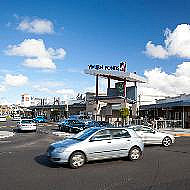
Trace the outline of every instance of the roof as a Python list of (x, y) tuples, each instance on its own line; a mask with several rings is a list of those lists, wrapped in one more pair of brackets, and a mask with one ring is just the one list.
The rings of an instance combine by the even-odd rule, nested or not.
[(84, 72), (85, 74), (94, 75), (94, 76), (99, 75), (101, 77), (113, 79), (113, 80), (124, 81), (125, 78), (127, 82), (134, 82), (145, 83), (148, 81), (145, 78), (138, 75), (134, 73), (133, 73), (118, 71), (101, 70), (85, 69)]
[(127, 103), (133, 103), (137, 102), (128, 98), (126, 98), (122, 96), (110, 96), (112, 97), (106, 96), (97, 96), (99, 97), (95, 97), (95, 99), (102, 101), (106, 103), (114, 104), (118, 104), (122, 103), (126, 100)]
[(179, 101), (171, 102), (156, 104), (153, 104), (140, 106), (140, 109), (143, 110), (153, 109), (160, 108), (165, 108), (180, 107), (185, 107), (190, 106), (190, 100), (183, 100)]

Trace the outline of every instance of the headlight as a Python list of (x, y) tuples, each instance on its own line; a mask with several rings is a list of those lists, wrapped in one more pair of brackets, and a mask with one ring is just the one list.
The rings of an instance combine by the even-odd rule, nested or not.
[(61, 148), (57, 148), (53, 151), (59, 153), (60, 153), (64, 152), (65, 148), (66, 147), (59, 147)]

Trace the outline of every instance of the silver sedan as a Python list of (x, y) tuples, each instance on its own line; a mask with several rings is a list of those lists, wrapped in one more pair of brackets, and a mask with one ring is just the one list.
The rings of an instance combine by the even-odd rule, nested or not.
[(101, 128), (95, 127), (97, 128), (90, 128), (83, 131), (74, 136), (74, 137), (53, 143), (48, 147), (47, 154), (49, 160), (55, 163), (69, 163), (71, 168), (77, 168), (83, 165), (87, 162), (93, 160), (99, 160), (111, 158), (127, 157), (131, 160), (137, 160), (141, 158), (143, 153), (144, 145), (142, 141), (138, 136), (135, 131), (131, 129), (119, 128)]

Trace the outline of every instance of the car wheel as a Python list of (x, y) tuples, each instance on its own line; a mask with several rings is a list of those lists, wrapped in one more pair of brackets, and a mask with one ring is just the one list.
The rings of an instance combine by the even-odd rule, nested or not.
[(142, 154), (142, 152), (140, 148), (138, 147), (132, 147), (130, 151), (129, 152), (128, 157), (130, 161), (137, 160), (141, 158)]
[(172, 143), (172, 141), (170, 137), (165, 137), (162, 142), (162, 145), (166, 147), (170, 146)]
[(82, 152), (78, 152), (79, 151), (72, 153), (72, 154), (69, 159), (69, 164), (71, 168), (75, 169), (80, 167), (84, 165), (85, 164), (85, 160), (86, 160), (85, 156)]

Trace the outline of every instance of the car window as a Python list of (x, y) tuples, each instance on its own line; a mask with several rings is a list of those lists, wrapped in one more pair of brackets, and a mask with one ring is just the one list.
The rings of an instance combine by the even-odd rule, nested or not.
[(111, 139), (111, 134), (110, 130), (102, 130), (98, 132), (90, 139), (96, 141), (107, 140)]
[(82, 131), (75, 135), (76, 136), (71, 137), (72, 139), (76, 139), (82, 141), (88, 138), (89, 137), (99, 129), (96, 128), (89, 128), (91, 129), (87, 129), (83, 131)]
[(23, 124), (27, 124), (32, 123), (32, 120), (22, 120), (21, 123)]
[(142, 131), (146, 133), (151, 133), (152, 131), (152, 129), (148, 127), (144, 127), (143, 126)]
[(121, 129), (117, 129), (115, 130), (111, 130), (112, 132), (112, 138), (114, 139), (123, 138), (127, 138), (131, 137), (128, 131), (123, 129), (119, 130)]

